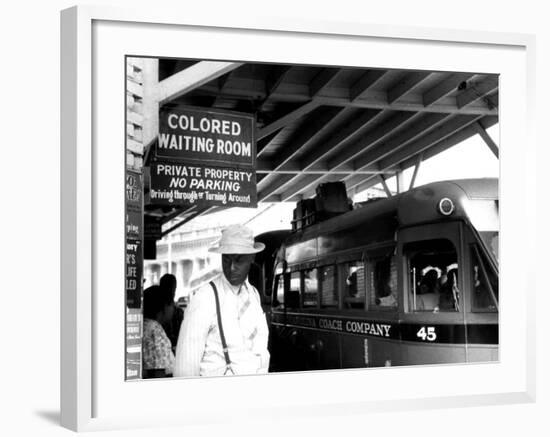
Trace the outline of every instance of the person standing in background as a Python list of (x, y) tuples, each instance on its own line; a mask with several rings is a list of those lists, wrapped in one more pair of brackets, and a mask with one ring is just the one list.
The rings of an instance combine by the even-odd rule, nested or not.
[(164, 274), (160, 280), (160, 287), (167, 290), (170, 294), (174, 307), (172, 318), (164, 323), (163, 327), (167, 335), (171, 342), (172, 348), (175, 353), (178, 337), (184, 314), (183, 309), (176, 305), (175, 301), (175, 294), (177, 287), (177, 278), (172, 274)]
[(161, 325), (172, 319), (174, 306), (170, 291), (156, 285), (148, 288), (144, 291), (143, 306), (144, 316), (142, 345), (143, 367), (143, 378), (154, 378), (171, 376), (173, 372), (174, 362), (174, 355), (172, 351), (170, 340)]

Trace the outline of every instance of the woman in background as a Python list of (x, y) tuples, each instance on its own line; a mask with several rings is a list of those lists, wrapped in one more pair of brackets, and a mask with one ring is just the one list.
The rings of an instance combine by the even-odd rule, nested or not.
[(174, 311), (174, 302), (171, 292), (167, 289), (156, 285), (148, 288), (144, 291), (144, 299), (143, 303), (144, 311), (143, 340), (142, 344), (143, 364), (143, 378), (156, 378), (172, 376), (174, 364), (174, 355), (172, 351), (171, 342), (162, 326), (172, 319)]

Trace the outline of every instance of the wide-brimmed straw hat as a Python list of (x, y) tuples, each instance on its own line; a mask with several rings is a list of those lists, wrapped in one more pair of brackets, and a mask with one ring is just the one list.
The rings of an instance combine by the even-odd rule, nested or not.
[(254, 238), (252, 230), (242, 225), (232, 225), (222, 230), (222, 234), (217, 246), (209, 248), (209, 252), (213, 252), (223, 254), (249, 254), (261, 252), (266, 246), (260, 242), (254, 242)]

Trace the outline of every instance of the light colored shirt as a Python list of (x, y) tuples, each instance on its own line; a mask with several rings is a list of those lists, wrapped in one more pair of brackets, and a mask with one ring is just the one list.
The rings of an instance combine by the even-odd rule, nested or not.
[(424, 294), (420, 294), (416, 296), (416, 310), (421, 311), (432, 311), (438, 307), (439, 303), (439, 293), (426, 293)]
[(171, 343), (161, 324), (154, 320), (145, 318), (143, 328), (143, 340), (142, 345), (144, 369), (165, 369), (165, 374), (172, 374), (174, 366), (174, 362), (175, 358), (171, 348)]
[[(268, 327), (257, 290), (246, 280), (241, 287), (233, 287), (222, 274), (213, 280), (217, 288), (219, 297), (222, 323), (232, 369), (235, 374), (246, 374), (267, 373), (269, 364), (268, 339)], [(214, 291), (210, 284), (205, 284), (191, 298), (184, 317), (177, 343), (174, 376), (206, 376), (225, 375), (226, 365), (218, 324)], [(245, 300), (251, 301), (244, 315), (239, 314)]]

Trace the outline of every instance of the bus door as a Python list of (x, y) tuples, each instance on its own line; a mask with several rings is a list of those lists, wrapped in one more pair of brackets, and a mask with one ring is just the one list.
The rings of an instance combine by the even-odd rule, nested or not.
[(498, 351), (499, 335), (498, 324), (499, 320), (498, 267), (496, 263), (498, 256), (498, 232), (485, 232), (481, 236), (468, 226), (465, 226), (465, 254), (469, 268), (465, 272), (466, 289), (468, 292), (465, 296), (465, 314), (467, 326), (467, 361), (472, 362), (498, 361)]
[(398, 236), (398, 253), (401, 263), (399, 284), (402, 284), (402, 298), (400, 302), (401, 363), (406, 365), (466, 362), (465, 294), (467, 283), (467, 258), (464, 253), (463, 236), (463, 224), (459, 222), (442, 223), (421, 225), (400, 230)]

